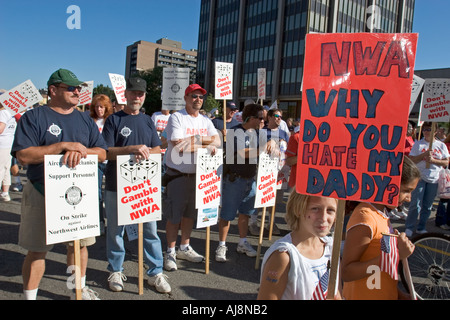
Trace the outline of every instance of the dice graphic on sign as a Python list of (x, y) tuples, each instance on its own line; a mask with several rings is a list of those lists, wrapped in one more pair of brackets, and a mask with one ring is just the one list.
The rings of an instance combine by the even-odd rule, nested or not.
[(218, 155), (213, 156), (207, 155), (201, 155), (200, 158), (201, 164), (200, 162), (200, 167), (203, 171), (204, 172), (210, 172), (217, 169), (220, 165), (220, 159)]
[(137, 164), (135, 161), (131, 160), (120, 165), (120, 172), (122, 177), (128, 181), (133, 183), (139, 178), (137, 174), (138, 170)]
[(151, 179), (155, 176), (158, 171), (158, 168), (157, 163), (152, 160), (146, 160), (136, 165), (138, 166), (137, 167), (137, 175), (140, 179), (144, 180)]
[(122, 177), (128, 181), (132, 183), (136, 182), (138, 180), (143, 180), (152, 179), (156, 175), (158, 171), (158, 167), (157, 163), (152, 160), (146, 160), (139, 163), (133, 160), (130, 160), (120, 165), (120, 172)]

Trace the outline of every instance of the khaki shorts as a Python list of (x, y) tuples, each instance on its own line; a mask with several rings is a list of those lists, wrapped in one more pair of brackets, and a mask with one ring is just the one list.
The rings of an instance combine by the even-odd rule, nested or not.
[[(189, 218), (196, 220), (197, 218), (197, 210), (195, 207), (195, 202), (196, 178), (194, 173), (188, 177), (186, 176), (180, 176), (172, 180), (167, 184), (165, 197), (163, 199), (163, 213), (170, 222), (174, 224), (180, 224), (182, 217)], [(168, 169), (169, 174), (171, 169)]]
[[(45, 197), (34, 188), (31, 182), (27, 182), (23, 189), (21, 208), (21, 220), (19, 230), (19, 240), (18, 244), (23, 248), (29, 251), (36, 252), (45, 252), (50, 251), (53, 247), (53, 245), (47, 245), (46, 242), (45, 207)], [(80, 240), (80, 245), (81, 247), (93, 245), (96, 242), (95, 237)], [(67, 245), (73, 244), (73, 242), (68, 242)]]

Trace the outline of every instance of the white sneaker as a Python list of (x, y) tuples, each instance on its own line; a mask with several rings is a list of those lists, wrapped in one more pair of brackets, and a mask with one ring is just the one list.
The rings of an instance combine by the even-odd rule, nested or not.
[(11, 199), (8, 193), (6, 194), (1, 193), (0, 196), (0, 201), (9, 202)]
[(192, 262), (199, 263), (203, 261), (204, 259), (204, 257), (196, 252), (195, 251), (191, 246), (187, 246), (189, 247), (185, 250), (183, 250), (179, 249), (177, 252), (177, 256), (179, 259), (186, 260)]
[(171, 287), (167, 280), (169, 276), (162, 274), (164, 273), (161, 273), (154, 276), (148, 278), (148, 283), (150, 286), (154, 286), (158, 292), (163, 293), (170, 293), (171, 291)]
[(400, 220), (399, 212), (398, 212), (397, 208), (394, 209), (388, 212), (389, 218), (392, 220)]
[(216, 250), (215, 260), (218, 262), (225, 262), (227, 261), (226, 257), (227, 247), (223, 245), (219, 245)]
[(127, 279), (125, 275), (121, 272), (112, 272), (108, 278), (109, 287), (112, 291), (117, 292), (119, 292), (123, 290), (124, 284), (123, 286), (123, 281), (126, 281)]
[(101, 300), (98, 298), (99, 294), (98, 293), (91, 289), (87, 286), (85, 286), (82, 290), (82, 300)]
[(421, 230), (416, 230), (416, 233), (419, 234), (423, 234), (427, 233), (427, 230), (425, 229)]
[(450, 226), (446, 224), (443, 224), (439, 226), (441, 229), (446, 230), (450, 230)]
[(237, 252), (246, 254), (249, 257), (256, 257), (257, 253), (253, 248), (248, 241), (243, 241), (245, 242), (241, 244), (238, 244), (237, 248)]
[(167, 253), (167, 251), (164, 255), (164, 269), (168, 271), (175, 271), (177, 270), (176, 257), (176, 253)]

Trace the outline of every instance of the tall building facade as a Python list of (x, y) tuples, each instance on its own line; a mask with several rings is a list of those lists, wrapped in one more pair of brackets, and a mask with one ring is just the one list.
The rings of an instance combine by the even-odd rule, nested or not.
[(210, 92), (214, 93), (214, 61), (234, 63), (234, 99), (236, 103), (241, 103), (247, 99), (257, 100), (257, 68), (266, 68), (266, 105), (278, 100), (278, 106), (285, 111), (285, 116), (298, 117), (301, 104), (301, 88), (306, 34), (312, 32), (328, 33), (333, 32), (345, 33), (364, 32), (378, 32), (389, 33), (412, 32), (415, 0), (201, 0), (197, 67), (197, 82), (204, 86)]
[(127, 47), (125, 76), (127, 79), (131, 75), (137, 72), (152, 69), (158, 66), (169, 67), (190, 68), (190, 74), (191, 78), (195, 79), (197, 66), (197, 51), (193, 49), (189, 50), (182, 49), (182, 43), (168, 39), (162, 38), (155, 43), (144, 41), (139, 41)]

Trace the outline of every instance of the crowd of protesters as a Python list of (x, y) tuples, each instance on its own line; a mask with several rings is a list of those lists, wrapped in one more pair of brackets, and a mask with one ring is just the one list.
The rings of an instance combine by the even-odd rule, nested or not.
[[(287, 207), (286, 220), (291, 230), (288, 235), (275, 242), (265, 254), (262, 266), (259, 299), (324, 299), (327, 295), (323, 283), (328, 276), (332, 244), (329, 234), (336, 218), (337, 204), (336, 199), (299, 195), (295, 190), (296, 169), (299, 129), (291, 119), (282, 120), (282, 111), (275, 106), (269, 107), (247, 100), (241, 109), (229, 101), (224, 111), (225, 119), (203, 114), (202, 109), (207, 91), (197, 84), (189, 85), (185, 91), (185, 109), (176, 112), (162, 111), (149, 116), (142, 112), (147, 90), (146, 80), (138, 78), (128, 79), (125, 93), (127, 105), (114, 104), (106, 95), (94, 95), (90, 113), (77, 111), (79, 94), (84, 83), (68, 70), (60, 69), (53, 73), (48, 81), (49, 101), (47, 105), (31, 109), (19, 117), (11, 117), (6, 110), (0, 110), (0, 134), (2, 171), (2, 186), (1, 201), (10, 201), (8, 191), (11, 185), (10, 167), (18, 162), (27, 168), (27, 182), (23, 189), (19, 243), (27, 252), (22, 269), (24, 296), (29, 300), (37, 299), (39, 284), (45, 272), (45, 259), (52, 246), (45, 243), (45, 213), (44, 154), (63, 154), (63, 163), (75, 168), (87, 154), (98, 155), (99, 195), (99, 217), (101, 228), (107, 239), (108, 280), (110, 291), (121, 292), (127, 279), (123, 265), (125, 257), (124, 226), (117, 225), (117, 204), (116, 155), (133, 154), (139, 160), (147, 159), (150, 154), (162, 154), (164, 191), (162, 211), (166, 219), (166, 244), (161, 243), (155, 222), (144, 223), (144, 258), (147, 265), (148, 284), (163, 294), (172, 290), (164, 271), (171, 272), (178, 270), (177, 259), (198, 263), (203, 262), (205, 258), (191, 247), (190, 240), (197, 214), (194, 201), (196, 168), (194, 157), (197, 148), (206, 148), (212, 153), (222, 146), (227, 154), (224, 162), (222, 194), (223, 198), (218, 224), (219, 230), (219, 243), (215, 253), (215, 261), (226, 263), (228, 247), (226, 242), (231, 222), (238, 217), (239, 242), (234, 250), (250, 257), (256, 257), (257, 253), (247, 239), (248, 232), (257, 229), (258, 211), (255, 207), (257, 161), (259, 153), (266, 152), (280, 158), (280, 168), (285, 165), (291, 168), (288, 186), (291, 191)], [(335, 299), (406, 299), (408, 295), (397, 290), (397, 281), (387, 272), (383, 272), (383, 288), (374, 296), (365, 286), (368, 265), (379, 263), (383, 233), (393, 233), (389, 219), (405, 211), (409, 202), (409, 214), (405, 214), (407, 231), (398, 235), (398, 254), (404, 259), (415, 250), (409, 238), (413, 232), (423, 233), (436, 194), (437, 178), (440, 169), (447, 166), (450, 155), (444, 142), (435, 139), (432, 149), (428, 151), (430, 136), (429, 123), (423, 126), (424, 139), (415, 141), (411, 122), (405, 147), (405, 156), (398, 208), (363, 202), (354, 208), (347, 226), (347, 237), (342, 256), (341, 273), (343, 288), (336, 288)], [(98, 294), (86, 286), (86, 275), (88, 268), (88, 247), (95, 244), (95, 238), (81, 240), (81, 271), (83, 300), (99, 299)], [(68, 264), (73, 264), (73, 247), (67, 243)], [(224, 144), (224, 136), (234, 140), (229, 149)], [(448, 228), (448, 214), (440, 212), (445, 217), (441, 227)], [(243, 133), (229, 135), (230, 130)], [(416, 231), (416, 220), (420, 214), (420, 220)]]

